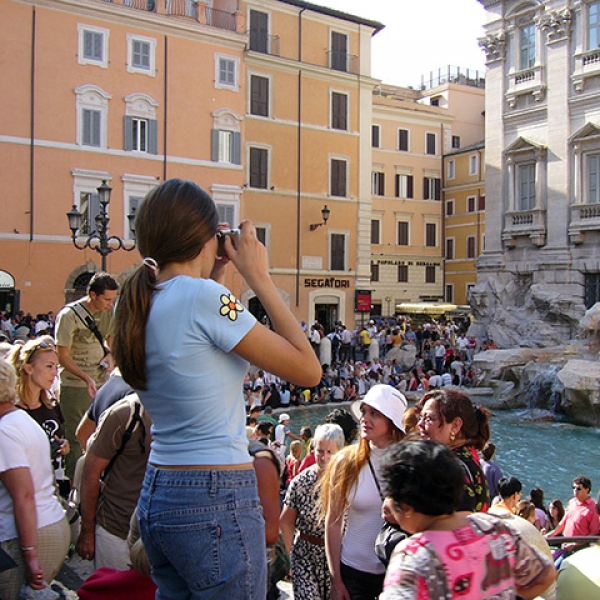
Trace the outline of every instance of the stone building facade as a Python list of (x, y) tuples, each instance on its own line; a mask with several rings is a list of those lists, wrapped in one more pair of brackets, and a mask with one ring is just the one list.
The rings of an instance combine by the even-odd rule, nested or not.
[(486, 226), (485, 249), (478, 262), (478, 283), (471, 295), (478, 335), (492, 337), (501, 346), (517, 344), (534, 346), (558, 343), (573, 336), (585, 309), (600, 298), (600, 2), (589, 0), (479, 0), (489, 13), (484, 35), (480, 42), (487, 59), (486, 88)]

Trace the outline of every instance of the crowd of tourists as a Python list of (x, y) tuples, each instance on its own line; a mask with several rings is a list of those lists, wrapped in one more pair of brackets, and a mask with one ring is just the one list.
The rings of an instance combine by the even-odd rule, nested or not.
[[(169, 180), (152, 189), (136, 212), (136, 240), (143, 260), (122, 287), (106, 272), (93, 275), (85, 297), (67, 305), (56, 315), (3, 315), (0, 367), (0, 597), (4, 600), (57, 598), (50, 585), (70, 548), (94, 564), (94, 572), (78, 591), (81, 600), (113, 598), (170, 600), (222, 598), (261, 600), (278, 597), (277, 581), (290, 576), (296, 598), (346, 600), (424, 598), (567, 598), (578, 582), (574, 559), (596, 547), (582, 549), (583, 537), (600, 533), (589, 477), (574, 478), (573, 498), (565, 509), (555, 500), (547, 511), (540, 488), (523, 501), (521, 482), (513, 475), (504, 477), (494, 462), (489, 411), (472, 403), (464, 388), (477, 346), (456, 325), (433, 323), (414, 328), (407, 321), (370, 323), (353, 335), (340, 323), (328, 336), (333, 360), (323, 367), (317, 357), (323, 340), (321, 327), (298, 324), (270, 278), (267, 253), (250, 221), (243, 222), (234, 236), (220, 220), (212, 198), (191, 181)], [(264, 306), (271, 328), (259, 323), (222, 283), (231, 262)], [(347, 400), (349, 409), (334, 405), (324, 424), (292, 432), (287, 406)], [(395, 346), (411, 350), (416, 360), (407, 373), (391, 355)], [(410, 409), (404, 391), (423, 392)], [(369, 347), (373, 342), (388, 353), (380, 359)], [(560, 539), (553, 556), (548, 546)]]

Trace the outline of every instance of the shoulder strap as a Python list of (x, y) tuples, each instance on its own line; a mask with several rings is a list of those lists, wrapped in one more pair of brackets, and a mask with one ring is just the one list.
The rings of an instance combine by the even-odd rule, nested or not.
[(142, 419), (143, 409), (139, 401), (135, 401), (134, 406), (130, 408), (130, 416), (126, 426), (126, 430), (123, 436), (121, 444), (117, 451), (110, 461), (103, 473), (101, 479), (105, 481), (109, 472), (117, 459), (123, 452), (127, 444), (131, 438), (138, 424), (142, 433), (139, 442), (141, 455), (145, 453), (145, 443), (146, 429)]
[(380, 485), (370, 458), (369, 457), (368, 464), (370, 469), (376, 486), (382, 501), (385, 500), (382, 493)]
[[(95, 320), (89, 310), (80, 302), (76, 302), (68, 306), (79, 318), (86, 327), (92, 332), (99, 342), (106, 356), (106, 350), (102, 334), (98, 328)], [(82, 314), (82, 309), (86, 312)]]

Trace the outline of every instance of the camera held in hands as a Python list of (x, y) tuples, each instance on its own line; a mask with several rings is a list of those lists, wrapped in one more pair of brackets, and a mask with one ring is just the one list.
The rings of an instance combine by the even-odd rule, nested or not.
[(51, 458), (56, 458), (62, 446), (63, 440), (55, 439), (55, 438), (50, 440), (50, 446)]
[(240, 236), (240, 229), (225, 229), (217, 232), (217, 241), (218, 243), (217, 256), (222, 257), (226, 257), (227, 255), (224, 244), (226, 236), (230, 237), (233, 245), (236, 250), (239, 246)]

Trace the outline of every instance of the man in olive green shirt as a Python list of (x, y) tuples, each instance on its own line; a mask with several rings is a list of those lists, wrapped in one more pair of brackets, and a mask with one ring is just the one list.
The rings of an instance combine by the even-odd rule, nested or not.
[[(118, 282), (106, 273), (96, 273), (90, 281), (87, 295), (79, 301), (67, 305), (58, 313), (55, 331), (59, 362), (60, 394), (59, 398), (62, 412), (65, 419), (65, 435), (70, 444), (71, 450), (65, 459), (67, 477), (73, 479), (75, 464), (83, 452), (75, 435), (75, 431), (83, 415), (89, 406), (98, 389), (105, 381), (108, 373), (114, 367), (109, 346), (112, 330), (113, 316), (112, 311), (118, 290)], [(102, 343), (93, 330), (95, 325), (102, 338)]]

